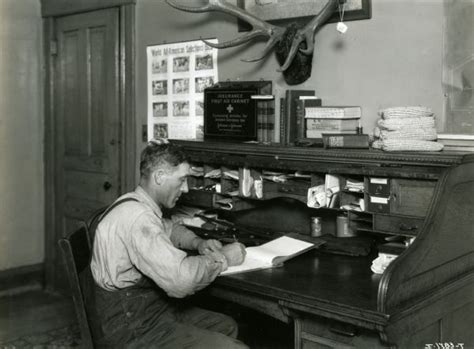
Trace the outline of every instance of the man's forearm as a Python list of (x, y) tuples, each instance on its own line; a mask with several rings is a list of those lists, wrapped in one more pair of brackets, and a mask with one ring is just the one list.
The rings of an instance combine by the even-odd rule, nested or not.
[(185, 227), (179, 224), (174, 224), (172, 230), (170, 238), (175, 247), (182, 249), (193, 250), (197, 250), (199, 243), (202, 239), (200, 238), (194, 233)]

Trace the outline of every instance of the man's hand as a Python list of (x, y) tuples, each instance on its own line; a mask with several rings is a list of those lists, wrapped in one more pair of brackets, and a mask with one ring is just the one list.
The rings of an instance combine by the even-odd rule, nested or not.
[(242, 244), (238, 242), (233, 242), (235, 243), (228, 244), (223, 247), (222, 246), (221, 252), (226, 258), (229, 266), (234, 266), (242, 264), (245, 258), (246, 254), (245, 246)]
[(208, 254), (212, 252), (218, 252), (222, 249), (222, 245), (218, 240), (212, 239), (205, 240), (201, 238), (197, 245), (197, 249), (200, 254), (203, 255)]
[(219, 252), (210, 252), (206, 255), (214, 259), (215, 263), (219, 263), (221, 267), (220, 272), (227, 270), (227, 269), (229, 265), (228, 264), (227, 258), (225, 257), (223, 253)]

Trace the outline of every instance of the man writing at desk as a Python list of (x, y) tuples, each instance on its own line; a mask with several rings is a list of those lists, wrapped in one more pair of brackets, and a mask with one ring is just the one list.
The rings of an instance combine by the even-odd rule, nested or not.
[[(115, 347), (160, 348), (246, 348), (244, 344), (236, 340), (237, 326), (233, 319), (225, 315), (193, 307), (179, 307), (173, 299), (188, 296), (207, 286), (230, 265), (238, 265), (245, 259), (245, 250), (243, 245), (236, 243), (224, 246), (217, 240), (203, 240), (184, 227), (162, 217), (162, 208), (174, 208), (181, 194), (188, 191), (186, 179), (191, 170), (186, 156), (179, 147), (164, 141), (153, 140), (142, 152), (140, 166), (140, 183), (136, 190), (122, 196), (101, 218), (96, 230), (91, 267), (96, 286), (95, 294), (98, 320), (102, 333), (96, 344), (100, 346)], [(197, 250), (200, 255), (190, 256), (180, 249)]]

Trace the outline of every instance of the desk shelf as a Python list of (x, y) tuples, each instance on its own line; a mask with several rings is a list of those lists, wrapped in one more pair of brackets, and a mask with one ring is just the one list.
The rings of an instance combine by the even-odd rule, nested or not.
[[(329, 150), (329, 154), (338, 155), (330, 159), (320, 149), (314, 153), (320, 162), (316, 161), (312, 155), (302, 159), (289, 148), (241, 145), (249, 151), (243, 155), (240, 150), (240, 145), (229, 148), (229, 144), (211, 143), (216, 146), (210, 151), (208, 142), (179, 141), (191, 155), (194, 167), (203, 168), (204, 176), (199, 178), (191, 176), (188, 183), (190, 189), (189, 193), (181, 198), (183, 203), (211, 209), (221, 208), (234, 211), (247, 210), (257, 207), (259, 201), (263, 202), (278, 198), (295, 199), (308, 206), (308, 191), (319, 186), (323, 192), (316, 195), (318, 201), (310, 216), (322, 216), (326, 229), (324, 233), (335, 235), (335, 222), (337, 214), (349, 213), (351, 229), (403, 236), (416, 236), (428, 209), (433, 195), (439, 168), (422, 162), (422, 156), (413, 159), (409, 156), (399, 163), (408, 166), (402, 169), (398, 163), (387, 163), (379, 153), (366, 151), (347, 153), (339, 151)], [(310, 225), (309, 221), (296, 227), (296, 232), (310, 234)], [(366, 214), (367, 221), (362, 222), (356, 215), (354, 209), (362, 210), (361, 214)], [(334, 180), (338, 180), (337, 191), (332, 197), (326, 197), (334, 188)], [(226, 170), (238, 174), (238, 179), (225, 177)], [(206, 174), (218, 172), (218, 178), (206, 178)], [(341, 153), (346, 154), (342, 164), (339, 160)], [(452, 163), (459, 161), (458, 157), (452, 156)], [(257, 181), (261, 184), (259, 193), (256, 189)], [(329, 185), (327, 181), (328, 175), (333, 183)], [(374, 164), (376, 158), (379, 162)]]

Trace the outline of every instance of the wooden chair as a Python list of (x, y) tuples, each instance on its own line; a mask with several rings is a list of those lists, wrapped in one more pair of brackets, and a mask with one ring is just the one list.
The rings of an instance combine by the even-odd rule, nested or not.
[(71, 289), (73, 299), (80, 330), (83, 348), (93, 348), (92, 334), (85, 303), (83, 288), (83, 282), (84, 278), (91, 278), (89, 266), (91, 257), (91, 242), (86, 224), (84, 226), (75, 231), (65, 238), (60, 239), (59, 243), (63, 256)]

